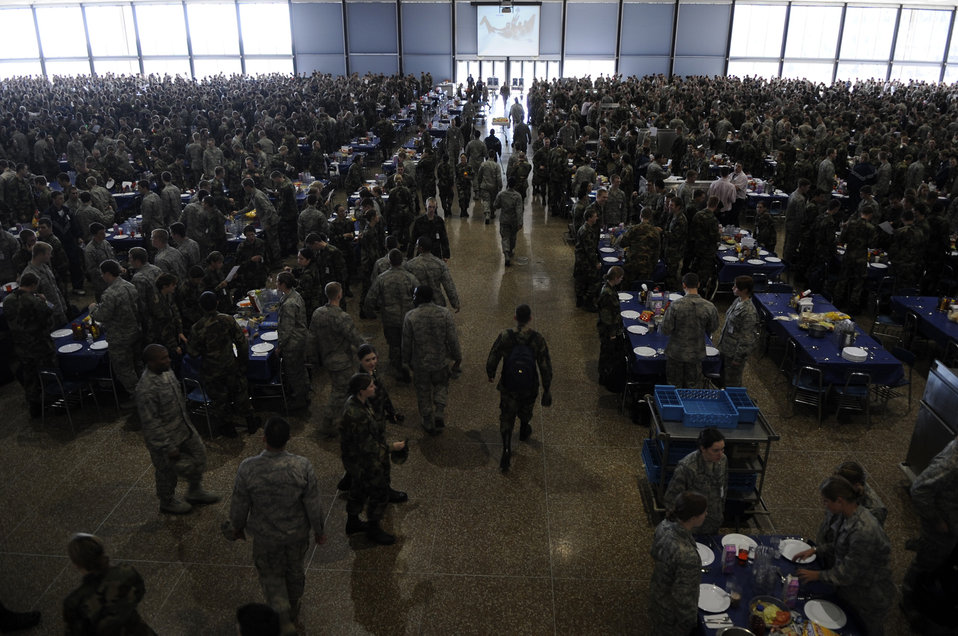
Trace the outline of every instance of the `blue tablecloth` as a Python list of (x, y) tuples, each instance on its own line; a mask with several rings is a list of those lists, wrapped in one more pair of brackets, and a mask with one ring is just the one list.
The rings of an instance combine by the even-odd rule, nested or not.
[[(271, 331), (277, 331), (277, 313), (273, 311), (266, 314), (265, 318), (255, 329), (253, 337), (250, 341), (248, 354), (247, 379), (254, 382), (268, 382), (274, 377), (279, 369), (279, 359), (275, 351), (276, 341), (269, 342), (275, 347), (267, 353), (256, 353), (252, 350), (253, 346), (263, 343), (262, 334)], [(199, 377), (199, 371), (202, 366), (201, 358), (193, 358), (188, 355), (184, 355), (183, 372), (191, 377)]]
[[(698, 535), (695, 540), (712, 549), (715, 559), (713, 563), (705, 568), (700, 581), (704, 584), (714, 584), (724, 589), (728, 581), (733, 581), (739, 585), (742, 591), (742, 599), (737, 607), (729, 607), (726, 611), (735, 626), (747, 628), (749, 616), (749, 601), (756, 596), (769, 595), (781, 598), (781, 588), (770, 594), (757, 590), (754, 579), (754, 563), (743, 566), (736, 564), (730, 574), (722, 574), (722, 563), (721, 536), (712, 536)], [(794, 609), (804, 615), (805, 597), (827, 600), (840, 606), (845, 611), (848, 622), (839, 632), (844, 636), (858, 636), (863, 633), (859, 622), (850, 609), (837, 599), (834, 588), (827, 584), (818, 581), (800, 585), (798, 600)], [(774, 559), (774, 567), (778, 569), (783, 577), (790, 574), (794, 576), (799, 566), (784, 558)], [(705, 616), (709, 613), (699, 610), (699, 633), (708, 636), (715, 634), (720, 630), (708, 629), (705, 625)], [(760, 535), (751, 537), (760, 545), (771, 546), (772, 536)], [(811, 563), (800, 566), (804, 569), (817, 570), (821, 569), (820, 561), (817, 559)], [(797, 538), (779, 534), (778, 538)]]
[(944, 348), (948, 342), (953, 340), (958, 341), (958, 324), (947, 319), (947, 311), (938, 311), (939, 298), (935, 297), (913, 296), (892, 296), (891, 301), (892, 312), (902, 316), (908, 311), (913, 311), (918, 317), (918, 328), (921, 335), (933, 340), (940, 346)]
[[(784, 339), (793, 338), (797, 344), (799, 353), (799, 364), (821, 368), (825, 385), (843, 385), (851, 372), (869, 373), (873, 384), (893, 386), (900, 384), (904, 379), (904, 370), (902, 364), (876, 341), (856, 326), (858, 334), (855, 346), (865, 348), (868, 354), (868, 361), (861, 363), (851, 362), (842, 358), (835, 336), (828, 334), (823, 338), (813, 338), (806, 330), (799, 328), (798, 320), (784, 319), (797, 313), (789, 304), (791, 294), (779, 293), (759, 293), (752, 297), (768, 330), (775, 335)], [(838, 310), (820, 296), (815, 295), (813, 309), (817, 314)]]
[[(630, 341), (630, 346), (633, 350), (637, 347), (651, 347), (658, 352), (653, 356), (646, 357), (635, 355), (632, 371), (635, 375), (646, 376), (660, 376), (664, 381), (666, 374), (666, 357), (664, 351), (670, 337), (652, 329), (650, 325), (641, 321), (637, 318), (629, 318), (623, 315), (623, 324)], [(641, 313), (647, 308), (637, 299), (637, 294), (629, 292), (622, 292), (631, 295), (632, 299), (619, 300), (623, 314), (630, 311)], [(711, 374), (721, 372), (721, 357), (717, 354), (703, 357), (703, 372)], [(628, 331), (629, 327), (635, 325), (649, 326), (649, 331), (643, 335)], [(706, 346), (712, 346), (711, 338), (706, 334)]]
[(373, 135), (366, 139), (354, 138), (349, 142), (349, 146), (353, 149), (354, 152), (359, 152), (366, 153), (378, 150), (380, 143), (380, 139), (374, 135)]
[[(76, 377), (86, 375), (98, 370), (107, 371), (108, 359), (108, 349), (93, 350), (89, 347), (91, 343), (85, 340), (74, 340), (72, 333), (61, 337), (53, 338), (59, 368), (66, 377)], [(74, 320), (57, 328), (70, 330), (72, 323), (80, 323), (90, 313), (86, 310)], [(58, 350), (62, 347), (74, 343), (80, 344), (82, 349), (69, 353), (63, 353)], [(95, 342), (105, 340), (102, 330), (101, 337)]]
[(769, 252), (768, 256), (758, 256), (753, 260), (760, 260), (761, 264), (755, 264), (744, 261), (729, 262), (723, 259), (727, 257), (736, 257), (736, 252), (728, 246), (724, 248), (720, 247), (716, 254), (716, 261), (718, 265), (718, 283), (731, 284), (737, 276), (758, 273), (765, 274), (769, 280), (777, 279), (786, 268), (786, 264), (782, 261), (774, 262), (766, 261), (768, 257), (777, 258), (774, 252)]

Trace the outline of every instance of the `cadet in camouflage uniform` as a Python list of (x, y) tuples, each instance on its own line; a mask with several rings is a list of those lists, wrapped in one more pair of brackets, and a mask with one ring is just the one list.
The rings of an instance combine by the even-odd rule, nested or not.
[(155, 229), (151, 235), (151, 241), (152, 245), (156, 250), (154, 257), (154, 264), (164, 272), (174, 275), (180, 280), (184, 280), (188, 275), (188, 268), (185, 257), (176, 249), (169, 245), (169, 234), (167, 230), (163, 229)]
[(811, 185), (808, 179), (800, 178), (796, 189), (789, 197), (786, 210), (785, 227), (785, 240), (783, 248), (783, 258), (788, 263), (795, 262), (798, 258), (801, 245), (801, 238), (807, 204), (806, 197)]
[(759, 245), (771, 252), (775, 252), (777, 244), (777, 233), (774, 222), (769, 212), (768, 204), (764, 200), (760, 200), (756, 203), (755, 238)]
[(701, 581), (701, 561), (692, 532), (697, 530), (705, 514), (706, 506), (705, 498), (697, 492), (683, 492), (669, 508), (665, 519), (656, 527), (650, 552), (654, 565), (650, 584), (649, 607), (652, 634), (686, 636), (694, 631), (697, 623), (699, 588)]
[(237, 214), (242, 215), (255, 210), (266, 240), (270, 262), (277, 263), (281, 261), (281, 254), (279, 238), (279, 224), (280, 220), (275, 208), (268, 198), (265, 193), (255, 187), (255, 182), (248, 178), (243, 180), (242, 184), (247, 203), (242, 209), (238, 210)]
[(621, 178), (618, 174), (614, 174), (611, 179), (611, 187), (608, 191), (608, 198), (605, 208), (605, 217), (603, 220), (603, 227), (609, 227), (616, 226), (627, 221), (627, 200), (625, 191), (621, 187)]
[(297, 253), (297, 267), (292, 269), (286, 269), (295, 275), (297, 292), (302, 298), (305, 306), (308, 325), (315, 310), (324, 302), (323, 289), (317, 264), (315, 252), (308, 247), (304, 247)]
[[(191, 511), (191, 504), (211, 504), (219, 501), (220, 497), (205, 491), (202, 486), (202, 476), (206, 466), (206, 452), (204, 444), (191, 422), (179, 382), (172, 372), (170, 355), (165, 346), (150, 343), (143, 352), (143, 361), (146, 367), (136, 388), (136, 402), (144, 437), (155, 471), (156, 492), (160, 502), (160, 512), (183, 515)], [(184, 501), (176, 497), (175, 491), (178, 477), (184, 478), (190, 485)]]
[(901, 290), (906, 288), (917, 289), (922, 276), (923, 270), (922, 264), (924, 259), (927, 239), (915, 223), (915, 216), (913, 211), (909, 209), (904, 209), (901, 215), (902, 227), (896, 229), (892, 237), (888, 252), (889, 258), (894, 265), (895, 283), (896, 290)]
[(267, 247), (264, 241), (256, 237), (256, 230), (254, 225), (248, 224), (243, 229), (244, 240), (237, 246), (235, 260), (235, 264), (240, 266), (236, 279), (236, 283), (241, 291), (246, 291), (252, 289), (260, 289), (265, 287), (269, 272), (267, 261)]
[(455, 170), (445, 153), (440, 158), (436, 173), (439, 196), (442, 204), (443, 214), (443, 218), (447, 218), (452, 215), (453, 201), (455, 190)]
[(143, 237), (149, 237), (153, 230), (164, 226), (164, 214), (163, 203), (158, 195), (150, 190), (150, 183), (146, 180), (139, 180), (138, 185), (139, 191), (142, 198), (140, 205), (140, 213), (142, 217), (140, 232)]
[(926, 468), (917, 476), (911, 487), (912, 502), (920, 521), (920, 535), (917, 542), (916, 554), (905, 575), (902, 587), (905, 607), (908, 611), (920, 609), (921, 601), (934, 586), (936, 575), (948, 561), (958, 544), (958, 439), (952, 441), (934, 457)]
[(335, 437), (337, 433), (336, 423), (342, 412), (343, 405), (348, 397), (348, 386), (352, 371), (357, 349), (365, 342), (357, 330), (350, 315), (341, 308), (342, 286), (337, 282), (330, 282), (325, 287), (326, 304), (314, 311), (310, 323), (310, 331), (311, 347), (329, 375), (330, 393), (326, 411), (323, 416), (319, 432), (329, 438)]
[(550, 213), (558, 219), (566, 215), (567, 202), (565, 199), (568, 195), (570, 183), (570, 169), (568, 163), (570, 153), (561, 146), (557, 146), (551, 152), (549, 158), (549, 184), (548, 197)]
[(136, 247), (130, 249), (128, 253), (128, 275), (137, 292), (138, 315), (142, 331), (146, 333), (151, 333), (154, 310), (157, 300), (155, 283), (157, 279), (163, 272), (159, 267), (148, 262), (148, 257), (145, 248)]
[[(405, 442), (400, 441), (389, 444), (385, 441), (384, 430), (377, 421), (371, 402), (377, 388), (371, 375), (360, 373), (352, 376), (348, 385), (349, 397), (346, 401), (340, 423), (340, 440), (342, 461), (349, 479), (346, 535), (365, 532), (368, 538), (381, 545), (395, 544), (395, 536), (382, 529), (380, 523), (387, 503), (408, 501), (408, 496), (404, 493), (392, 490), (390, 486), (390, 451), (399, 451), (405, 448)], [(367, 521), (363, 523), (358, 516), (366, 508)]]
[(712, 334), (718, 327), (718, 316), (716, 308), (712, 303), (698, 295), (699, 279), (697, 274), (690, 272), (683, 277), (683, 286), (685, 296), (671, 303), (666, 311), (661, 328), (662, 334), (671, 336), (665, 350), (667, 360), (666, 367), (668, 383), (680, 388), (700, 388), (702, 375), (701, 366), (702, 360), (705, 356), (705, 334)]
[(106, 239), (104, 226), (99, 223), (92, 223), (90, 227), (91, 239), (84, 247), (84, 259), (86, 276), (92, 282), (96, 300), (100, 299), (107, 286), (100, 274), (99, 264), (107, 260), (115, 260), (115, 255), (112, 247)]
[(320, 233), (329, 235), (329, 222), (325, 213), (317, 207), (320, 198), (315, 194), (308, 194), (306, 201), (306, 206), (300, 213), (298, 219), (298, 239), (305, 242), (305, 237), (311, 233)]
[(180, 362), (183, 352), (183, 345), (186, 341), (183, 325), (175, 295), (178, 280), (173, 275), (164, 273), (156, 280), (157, 296), (157, 303), (154, 308), (153, 330), (148, 337), (147, 342), (160, 344), (167, 348), (174, 361), (174, 368), (178, 373), (180, 368)]
[(812, 554), (818, 554), (824, 570), (799, 569), (797, 573), (802, 583), (821, 581), (834, 587), (839, 598), (853, 609), (863, 625), (865, 635), (882, 636), (885, 632), (885, 624), (889, 611), (893, 607), (897, 593), (890, 566), (891, 546), (888, 537), (874, 516), (859, 504), (859, 494), (847, 480), (839, 476), (831, 476), (822, 485), (820, 490), (827, 513), (842, 515), (842, 524), (833, 540), (796, 554), (796, 561)]
[(547, 188), (550, 181), (551, 157), (550, 138), (544, 138), (542, 147), (534, 150), (533, 161), (533, 196), (539, 194), (543, 204), (546, 200), (547, 194)]
[(488, 225), (495, 216), (491, 206), (493, 201), (497, 195), (502, 189), (502, 171), (499, 164), (493, 159), (489, 158), (484, 161), (479, 168), (477, 173), (478, 187), (478, 199), (482, 206), (485, 224)]
[(81, 585), (67, 596), (63, 603), (62, 614), (65, 625), (65, 633), (70, 636), (90, 634), (123, 634), (131, 636), (155, 636), (155, 632), (145, 623), (138, 613), (137, 608), (145, 593), (145, 587), (142, 577), (131, 565), (121, 564), (112, 566), (100, 539), (93, 535), (77, 532), (68, 543), (68, 554), (73, 564), (84, 573)]
[(40, 282), (34, 273), (24, 273), (20, 278), (19, 287), (3, 299), (3, 315), (10, 331), (14, 356), (19, 362), (20, 368), (18, 373), (32, 417), (39, 417), (41, 413), (41, 387), (38, 374), (41, 369), (55, 367), (55, 355), (53, 341), (48, 333), (55, 327), (53, 320), (53, 313), (45, 301), (36, 295)]
[(468, 210), (470, 204), (472, 189), (473, 189), (472, 180), (475, 174), (467, 161), (465, 153), (459, 155), (459, 162), (456, 166), (456, 185), (460, 218), (468, 218), (469, 215)]
[(100, 264), (100, 272), (107, 285), (99, 303), (93, 302), (90, 306), (90, 318), (103, 324), (107, 342), (109, 346), (109, 360), (114, 377), (129, 395), (133, 395), (137, 385), (142, 337), (141, 320), (138, 311), (137, 292), (134, 285), (121, 278), (121, 268), (115, 260), (109, 260)]
[(507, 181), (514, 179), (515, 185), (515, 189), (521, 196), (524, 202), (527, 196), (528, 188), (529, 176), (532, 170), (532, 166), (527, 159), (524, 150), (516, 153), (514, 162), (511, 157), (507, 170)]
[(91, 205), (91, 197), (90, 193), (84, 191), (79, 194), (80, 205), (74, 215), (77, 228), (81, 233), (81, 238), (86, 242), (90, 241), (91, 234), (90, 227), (92, 223), (99, 223), (105, 226), (111, 226), (115, 220), (112, 211), (108, 214), (102, 212)]
[(599, 232), (597, 225), (598, 216), (596, 210), (590, 208), (585, 213), (584, 221), (578, 230), (576, 236), (574, 269), (573, 273), (575, 289), (576, 307), (585, 307), (590, 310), (594, 305), (595, 289), (599, 281), (599, 274), (601, 267), (598, 250)]
[(39, 282), (38, 291), (46, 301), (52, 303), (53, 321), (55, 325), (66, 323), (66, 310), (67, 306), (56, 279), (50, 266), (52, 251), (50, 244), (42, 241), (36, 241), (33, 246), (31, 260), (26, 266), (21, 274), (30, 273), (36, 276)]
[(859, 313), (864, 285), (867, 275), (868, 249), (875, 246), (877, 238), (875, 226), (871, 222), (872, 208), (864, 208), (858, 217), (848, 222), (843, 229), (839, 240), (847, 246), (843, 256), (840, 277), (835, 288), (833, 300), (835, 305), (851, 314)]
[(286, 448), (290, 435), (289, 424), (281, 418), (270, 418), (264, 429), (264, 450), (258, 455), (245, 459), (240, 465), (235, 480), (230, 504), (229, 521), (237, 539), (245, 538), (246, 528), (253, 537), (253, 559), (265, 600), (279, 614), (282, 634), (295, 634), (301, 599), (305, 589), (304, 561), (309, 548), (311, 531), (318, 545), (325, 543), (324, 526), (324, 512), (315, 471), (307, 458), (289, 453)]
[(702, 430), (698, 437), (698, 450), (694, 451), (679, 461), (665, 494), (663, 504), (667, 507), (674, 506), (680, 495), (687, 491), (695, 491), (704, 495), (707, 500), (707, 514), (698, 531), (703, 534), (717, 534), (722, 525), (728, 488), (728, 460), (724, 453), (725, 439), (721, 432), (711, 427)]
[[(499, 424), (503, 445), (500, 470), (504, 472), (508, 471), (511, 463), (511, 440), (516, 418), (520, 421), (519, 441), (527, 441), (532, 432), (531, 422), (535, 401), (538, 394), (541, 380), (543, 407), (552, 406), (552, 397), (550, 391), (553, 374), (548, 347), (544, 337), (529, 326), (532, 318), (530, 306), (522, 304), (515, 309), (516, 328), (502, 331), (493, 344), (486, 362), (486, 373), (490, 383), (495, 379), (500, 360), (503, 364), (502, 374), (496, 388), (500, 393), (500, 420)], [(507, 386), (515, 373), (515, 369), (507, 369), (511, 352), (519, 345), (529, 348), (534, 356), (538, 374), (533, 369), (525, 387)]]
[(600, 383), (612, 387), (607, 383), (622, 366), (620, 339), (626, 337), (623, 325), (618, 290), (624, 275), (624, 269), (618, 266), (612, 266), (604, 278), (604, 282), (596, 303), (598, 315), (597, 328), (600, 345), (598, 367)]
[(416, 168), (417, 185), (424, 199), (434, 197), (436, 193), (436, 166), (437, 162), (431, 144), (423, 149), (422, 155)]
[(719, 238), (719, 223), (715, 213), (718, 209), (719, 199), (713, 196), (708, 199), (707, 207), (695, 213), (689, 225), (688, 234), (689, 250), (692, 256), (691, 268), (698, 273), (701, 284), (707, 288), (715, 273), (716, 257), (716, 251)]
[(506, 266), (510, 266), (516, 244), (516, 237), (518, 232), (523, 226), (523, 216), (524, 200), (516, 188), (515, 176), (508, 181), (508, 189), (499, 192), (495, 197), (492, 207), (492, 214), (494, 218), (496, 210), (501, 210), (499, 221), (500, 238)]
[(413, 221), (413, 211), (415, 207), (413, 196), (401, 175), (395, 175), (395, 186), (390, 190), (386, 210), (386, 216), (389, 233), (397, 236), (403, 249), (407, 246), (409, 239), (408, 234), (410, 225)]
[(244, 415), (249, 434), (254, 433), (260, 424), (259, 418), (254, 415), (248, 392), (246, 375), (248, 363), (249, 345), (235, 319), (230, 315), (217, 312), (217, 300), (214, 292), (204, 292), (200, 298), (200, 304), (205, 314), (193, 327), (187, 349), (192, 357), (202, 357), (201, 378), (207, 395), (212, 403), (211, 408), (220, 428), (220, 432), (228, 437), (236, 437), (235, 423), (232, 419), (232, 414)]
[(403, 322), (407, 313), (413, 309), (413, 293), (419, 282), (416, 277), (404, 268), (402, 254), (398, 249), (392, 249), (389, 254), (390, 269), (385, 272), (372, 282), (370, 292), (366, 299), (365, 308), (367, 313), (380, 312), (383, 328), (384, 337), (389, 347), (389, 362), (398, 378), (405, 382), (409, 382), (409, 371), (403, 366), (402, 345), (402, 336)]
[(283, 295), (278, 308), (278, 329), (277, 350), (281, 358), (289, 396), (289, 410), (297, 410), (307, 407), (309, 400), (308, 395), (310, 387), (309, 376), (306, 367), (309, 332), (307, 326), (308, 316), (305, 303), (301, 295), (295, 290), (296, 280), (291, 272), (281, 272), (277, 278), (277, 290)]
[[(277, 199), (276, 214), (277, 218), (276, 229), (281, 247), (281, 252), (283, 256), (294, 253), (297, 246), (297, 222), (299, 213), (295, 187), (285, 175), (277, 171), (273, 171), (270, 176)], [(267, 224), (264, 223), (264, 231)]]
[(664, 252), (667, 269), (665, 284), (668, 289), (678, 289), (680, 281), (679, 276), (681, 262), (687, 249), (687, 243), (688, 223), (685, 211), (681, 209), (681, 202), (674, 197), (669, 200), (669, 208), (671, 216), (664, 234), (665, 247)]
[(722, 357), (723, 378), (725, 386), (743, 387), (742, 378), (747, 359), (757, 346), (760, 327), (757, 311), (752, 301), (753, 281), (752, 276), (737, 276), (734, 282), (732, 291), (736, 298), (727, 311), (724, 324), (717, 345)]
[[(420, 416), (423, 429), (431, 435), (439, 434), (445, 426), (444, 416), (450, 373), (458, 375), (462, 357), (455, 323), (450, 310), (433, 303), (433, 289), (420, 281), (420, 285), (415, 289), (413, 302), (416, 307), (407, 313), (403, 321), (402, 338), (402, 357), (404, 365), (412, 368)], [(449, 367), (449, 360), (453, 361), (452, 372)]]
[[(432, 240), (425, 236), (419, 238), (416, 243), (416, 257), (409, 260), (404, 264), (405, 269), (414, 275), (421, 285), (428, 285), (433, 291), (435, 304), (445, 307), (447, 302), (456, 313), (460, 310), (460, 303), (457, 290), (447, 265), (443, 261), (432, 254)], [(440, 294), (440, 288), (444, 293)]]
[(661, 252), (662, 234), (662, 229), (652, 223), (652, 211), (647, 208), (640, 213), (640, 223), (629, 228), (618, 240), (618, 246), (626, 250), (624, 267), (626, 286), (630, 289), (636, 282), (651, 280)]

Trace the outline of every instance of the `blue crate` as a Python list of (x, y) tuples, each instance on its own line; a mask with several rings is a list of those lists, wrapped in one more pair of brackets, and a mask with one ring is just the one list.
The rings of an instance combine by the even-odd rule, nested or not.
[(657, 485), (661, 474), (661, 463), (657, 456), (654, 440), (647, 439), (643, 441), (642, 454), (642, 458), (648, 480), (651, 485)]
[(678, 389), (677, 393), (682, 403), (684, 413), (682, 419), (683, 425), (696, 428), (714, 427), (719, 428), (736, 428), (738, 421), (738, 413), (725, 391), (719, 390), (691, 389)]
[(757, 482), (757, 474), (753, 473), (730, 473), (728, 477), (728, 484), (729, 490), (744, 491), (750, 491), (755, 489)]
[[(697, 450), (698, 446), (696, 442), (680, 442), (672, 441), (669, 446), (669, 451), (667, 461), (668, 464), (672, 465), (676, 464), (682, 459), (691, 453)], [(664, 445), (663, 441), (658, 441), (656, 445), (656, 457), (660, 459), (663, 455)]]
[(728, 387), (725, 390), (732, 403), (738, 411), (739, 416), (738, 421), (741, 423), (754, 423), (757, 419), (759, 410), (748, 394), (746, 389), (741, 387)]
[(654, 388), (654, 397), (661, 419), (665, 421), (681, 421), (683, 416), (682, 402), (675, 387), (671, 385), (656, 385)]

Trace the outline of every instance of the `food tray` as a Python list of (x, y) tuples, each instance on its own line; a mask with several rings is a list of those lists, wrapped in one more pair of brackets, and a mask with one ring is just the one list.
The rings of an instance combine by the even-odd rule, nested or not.
[(738, 411), (729, 398), (725, 391), (719, 390), (689, 389), (677, 389), (678, 396), (682, 403), (683, 413), (682, 421), (684, 426), (698, 428), (712, 427), (723, 428), (736, 428), (738, 421)]
[(667, 421), (682, 421), (683, 415), (683, 410), (682, 401), (675, 387), (671, 385), (656, 385), (654, 388), (654, 394), (655, 402), (662, 420)]
[(725, 390), (731, 402), (737, 410), (739, 415), (738, 422), (743, 423), (754, 423), (757, 419), (759, 410), (748, 394), (746, 389), (741, 387), (728, 387)]

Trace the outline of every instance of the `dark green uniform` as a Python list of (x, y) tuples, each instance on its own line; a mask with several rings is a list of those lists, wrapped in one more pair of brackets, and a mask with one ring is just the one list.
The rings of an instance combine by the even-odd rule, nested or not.
[(688, 236), (693, 261), (691, 265), (693, 271), (699, 274), (700, 284), (704, 289), (707, 282), (713, 277), (715, 269), (715, 255), (719, 238), (718, 221), (714, 214), (707, 208), (696, 213), (689, 225)]
[(72, 592), (63, 602), (63, 618), (65, 625), (65, 633), (70, 636), (85, 636), (89, 634), (122, 634), (132, 636), (147, 636), (156, 634), (143, 620), (137, 612), (137, 606), (145, 594), (145, 586), (141, 575), (131, 566), (126, 563), (110, 567), (105, 573), (89, 573), (84, 576), (81, 586)]
[(453, 199), (455, 184), (455, 171), (452, 165), (447, 162), (440, 162), (437, 167), (436, 172), (436, 176), (443, 215), (444, 217), (448, 217), (452, 212)]
[(456, 166), (456, 184), (460, 217), (468, 216), (468, 209), (470, 204), (472, 189), (472, 181), (474, 173), (469, 163), (458, 163)]
[(840, 278), (835, 288), (834, 297), (834, 302), (839, 308), (852, 310), (848, 313), (856, 313), (860, 305), (865, 280), (867, 276), (867, 249), (875, 245), (876, 235), (874, 226), (863, 218), (858, 217), (848, 222), (839, 239), (846, 244), (846, 250), (843, 257)]
[(590, 306), (594, 301), (595, 290), (599, 279), (599, 258), (598, 251), (599, 233), (598, 226), (583, 223), (576, 233), (575, 254), (575, 259), (573, 275), (575, 283), (576, 306)]
[(631, 227), (620, 239), (618, 245), (626, 250), (625, 264), (624, 268), (625, 272), (624, 280), (630, 287), (634, 282), (651, 280), (661, 251), (662, 229), (656, 226), (649, 221), (644, 221)]
[[(237, 278), (237, 282), (241, 290), (260, 289), (265, 287), (269, 270), (267, 263), (268, 259), (266, 242), (261, 239), (256, 238), (242, 241), (236, 250), (236, 264), (240, 266)], [(254, 256), (262, 257), (258, 262), (252, 260)]]
[(54, 328), (52, 311), (43, 300), (33, 293), (18, 289), (6, 296), (3, 302), (3, 314), (10, 330), (14, 354), (20, 365), (19, 375), (24, 388), (27, 402), (33, 405), (39, 405), (41, 398), (41, 389), (38, 373), (40, 369), (55, 366), (54, 345), (49, 333)]
[(232, 415), (252, 416), (252, 410), (247, 387), (248, 343), (235, 319), (229, 315), (218, 313), (214, 310), (207, 312), (193, 327), (188, 346), (189, 355), (202, 357), (201, 376), (205, 390), (212, 403), (212, 409), (219, 422), (227, 422)]
[(534, 352), (539, 373), (533, 388), (520, 392), (514, 392), (507, 389), (500, 378), (497, 388), (500, 392), (500, 433), (511, 435), (517, 415), (523, 426), (527, 425), (532, 418), (535, 401), (539, 391), (540, 381), (544, 393), (549, 393), (553, 374), (550, 355), (546, 341), (539, 333), (521, 324), (517, 329), (508, 329), (501, 332), (494, 343), (487, 358), (486, 367), (487, 376), (491, 379), (495, 378), (500, 360), (503, 360), (503, 367), (513, 348), (520, 343), (530, 347)]
[(371, 404), (362, 402), (353, 395), (346, 400), (339, 426), (342, 461), (350, 480), (350, 487), (347, 504), (347, 514), (359, 515), (365, 507), (368, 521), (377, 521), (381, 519), (389, 499), (390, 479), (389, 448), (385, 440), (383, 428), (377, 421)]

